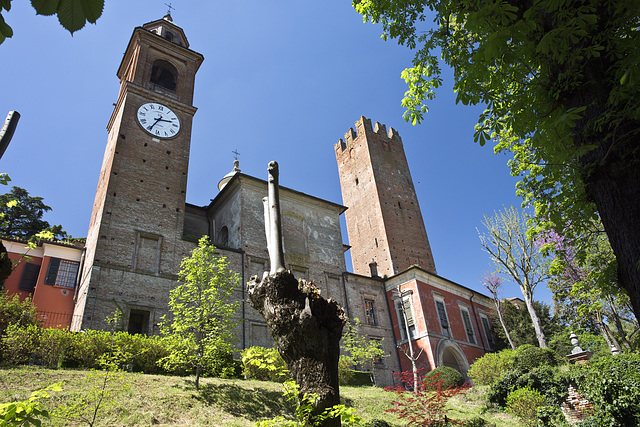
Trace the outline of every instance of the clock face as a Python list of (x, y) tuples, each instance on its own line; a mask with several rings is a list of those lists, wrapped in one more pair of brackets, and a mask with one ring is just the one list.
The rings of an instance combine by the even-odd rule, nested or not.
[(180, 122), (176, 114), (170, 108), (158, 103), (145, 103), (137, 110), (137, 118), (140, 125), (150, 134), (158, 138), (171, 138), (177, 135), (180, 130)]

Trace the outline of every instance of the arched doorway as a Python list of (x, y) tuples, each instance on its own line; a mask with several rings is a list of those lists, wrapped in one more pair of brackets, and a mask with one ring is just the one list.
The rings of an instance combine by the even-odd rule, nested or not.
[(469, 368), (468, 362), (463, 352), (457, 344), (451, 340), (441, 340), (438, 344), (436, 350), (436, 358), (437, 366), (446, 366), (454, 369), (461, 373), (466, 379)]

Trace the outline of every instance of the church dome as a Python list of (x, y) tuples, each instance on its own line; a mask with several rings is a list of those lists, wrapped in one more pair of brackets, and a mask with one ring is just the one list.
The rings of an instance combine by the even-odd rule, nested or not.
[(227, 174), (219, 181), (218, 186), (219, 191), (223, 191), (222, 190), (226, 185), (233, 177), (236, 173), (241, 172), (240, 168), (239, 167), (239, 162), (236, 158), (236, 160), (234, 160), (234, 166), (232, 171)]

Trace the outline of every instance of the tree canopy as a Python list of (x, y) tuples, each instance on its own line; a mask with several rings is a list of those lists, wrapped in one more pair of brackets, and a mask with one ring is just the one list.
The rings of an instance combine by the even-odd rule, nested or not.
[[(42, 219), (45, 212), (51, 211), (51, 207), (45, 204), (42, 197), (34, 196), (30, 196), (27, 190), (14, 186), (9, 193), (0, 195), (0, 233), (7, 236), (25, 239), (29, 239), (35, 236), (56, 240), (69, 237), (60, 224), (52, 226), (48, 222)], [(46, 234), (42, 234), (43, 230)]]
[(509, 150), (513, 155), (510, 165), (513, 174), (521, 177), (516, 190), (535, 209), (538, 225), (566, 234), (579, 235), (583, 227), (599, 213), (617, 259), (619, 282), (629, 293), (636, 317), (640, 317), (640, 203), (640, 150), (637, 142), (640, 131), (640, 71), (640, 3), (636, 0), (487, 0), (354, 0), (354, 7), (368, 21), (383, 24), (383, 38), (397, 39), (399, 43), (415, 50), (414, 64), (402, 74), (409, 87), (402, 102), (406, 120), (419, 124), (428, 110), (426, 102), (434, 98), (436, 89), (442, 84), (442, 62), (452, 67), (457, 103), (487, 105), (476, 126), (475, 140), (481, 144), (494, 139), (496, 151)]
[[(95, 23), (102, 14), (104, 6), (104, 0), (31, 0), (31, 3), (38, 15), (56, 15), (61, 25), (72, 34), (85, 26), (86, 22)], [(13, 29), (6, 22), (2, 14), (3, 10), (9, 12), (12, 4), (12, 0), (0, 0), (0, 45), (7, 38), (13, 37)]]

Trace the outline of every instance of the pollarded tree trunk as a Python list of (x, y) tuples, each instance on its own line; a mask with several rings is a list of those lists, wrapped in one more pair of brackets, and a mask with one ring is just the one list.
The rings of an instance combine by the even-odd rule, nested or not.
[[(320, 396), (314, 405), (313, 417), (320, 414), (327, 408), (339, 404), (338, 362), (339, 356), (339, 343), (346, 320), (343, 309), (333, 300), (323, 298), (313, 283), (304, 281), (298, 282), (290, 272), (283, 271), (264, 276), (262, 280), (255, 277), (248, 283), (247, 288), (252, 306), (262, 314), (279, 351), (286, 363), (292, 377), (300, 387), (300, 392)], [(340, 426), (340, 419), (326, 419), (321, 426)]]

